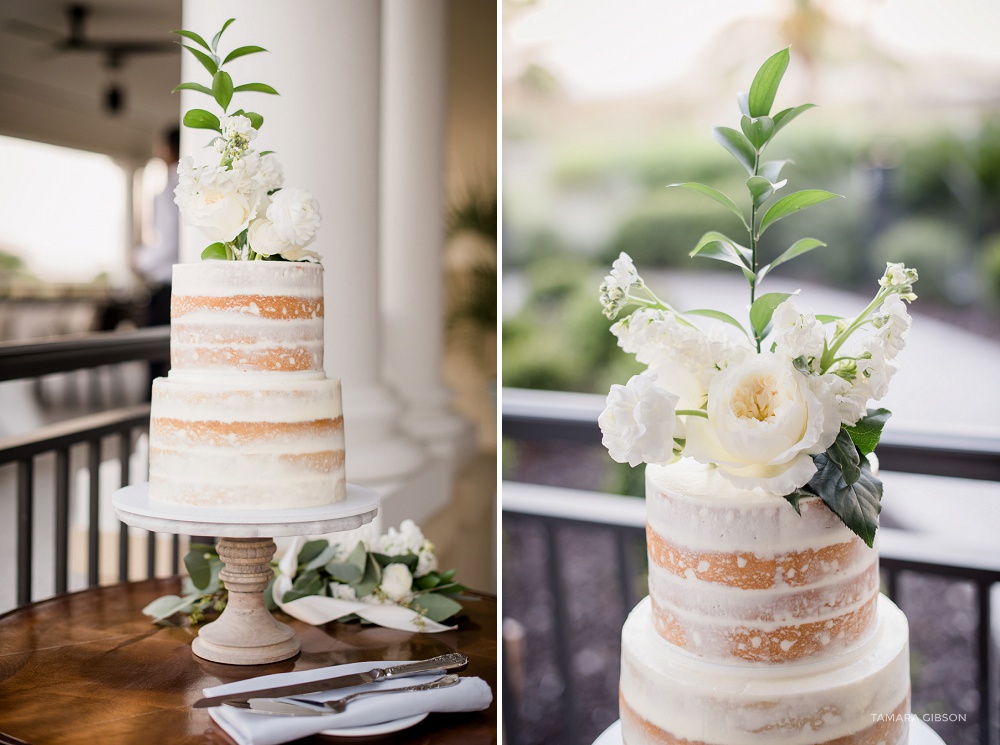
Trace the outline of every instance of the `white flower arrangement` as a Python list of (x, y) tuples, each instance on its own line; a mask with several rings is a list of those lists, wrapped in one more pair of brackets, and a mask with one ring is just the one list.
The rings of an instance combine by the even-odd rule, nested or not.
[(190, 128), (211, 130), (218, 134), (210, 143), (220, 158), (218, 164), (197, 166), (190, 155), (178, 163), (179, 182), (174, 194), (184, 223), (200, 230), (211, 243), (202, 253), (202, 259), (297, 261), (320, 258), (317, 253), (306, 248), (314, 239), (321, 221), (318, 203), (308, 191), (300, 188), (283, 189), (283, 173), (280, 163), (270, 151), (258, 152), (251, 148), (263, 124), (262, 115), (240, 109), (229, 114), (228, 110), (235, 93), (249, 91), (277, 95), (275, 88), (262, 83), (251, 83), (235, 86), (224, 65), (242, 56), (267, 51), (259, 46), (244, 46), (233, 50), (223, 60), (217, 50), (221, 35), (235, 19), (229, 19), (209, 43), (195, 32), (185, 30), (175, 31), (198, 46), (181, 45), (196, 57), (212, 77), (211, 87), (196, 83), (183, 83), (174, 90), (194, 90), (211, 96), (224, 113), (222, 118), (204, 109), (193, 109), (184, 114), (183, 123)]
[(622, 252), (599, 289), (606, 317), (616, 319), (624, 308), (634, 306), (632, 312), (610, 327), (623, 349), (649, 368), (622, 385), (613, 385), (599, 422), (611, 458), (635, 466), (640, 463), (665, 464), (684, 456), (712, 466), (737, 488), (762, 490), (786, 498), (797, 511), (801, 497), (819, 497), (869, 546), (873, 545), (883, 487), (867, 463), (890, 412), (867, 407), (885, 396), (912, 321), (905, 305), (915, 299), (916, 270), (889, 262), (872, 302), (854, 318), (819, 316), (801, 308), (796, 296), (785, 293), (756, 294), (761, 281), (774, 267), (825, 244), (813, 238), (801, 239), (768, 264), (760, 267), (758, 240), (771, 224), (796, 212), (839, 196), (813, 188), (772, 199), (786, 182), (777, 180), (786, 161), (763, 161), (762, 152), (781, 128), (812, 105), (790, 108), (771, 115), (771, 105), (790, 59), (787, 48), (769, 58), (757, 73), (748, 93), (740, 97), (741, 131), (723, 127), (715, 129), (716, 139), (747, 169), (750, 219), (732, 199), (710, 186), (696, 183), (671, 184), (708, 196), (739, 216), (750, 237), (747, 247), (718, 232), (707, 232), (690, 254), (738, 265), (750, 285), (749, 326), (726, 314), (709, 308), (680, 312), (651, 292), (628, 255)]

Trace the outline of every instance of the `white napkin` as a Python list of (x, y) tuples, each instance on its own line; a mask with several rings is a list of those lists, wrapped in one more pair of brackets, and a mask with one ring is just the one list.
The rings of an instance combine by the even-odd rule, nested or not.
[[(351, 702), (343, 713), (318, 716), (274, 716), (252, 713), (229, 706), (212, 707), (209, 711), (211, 717), (240, 745), (276, 745), (311, 735), (324, 730), (366, 726), (431, 712), (450, 712), (477, 711), (487, 708), (493, 700), (492, 692), (487, 682), (475, 677), (462, 677), (458, 684), (446, 688), (391, 694), (384, 696), (365, 696)], [(388, 667), (410, 661), (379, 661), (356, 663), (289, 673), (274, 674), (204, 689), (205, 696), (232, 694), (263, 688), (310, 681), (337, 675), (363, 672), (374, 667)], [(428, 675), (410, 676), (375, 684), (379, 688), (396, 688), (428, 682), (440, 677), (441, 673)], [(373, 685), (340, 689), (298, 697), (318, 701), (334, 699), (362, 690), (371, 690)]]

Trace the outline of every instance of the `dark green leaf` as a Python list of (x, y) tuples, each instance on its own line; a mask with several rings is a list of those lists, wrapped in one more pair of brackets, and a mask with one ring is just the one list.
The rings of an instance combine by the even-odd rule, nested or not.
[(263, 47), (252, 45), (236, 48), (227, 55), (223, 61), (223, 65), (224, 65), (240, 57), (255, 53), (268, 51)]
[(796, 491), (791, 494), (785, 496), (785, 499), (790, 503), (797, 513), (801, 516), (801, 511), (799, 502), (802, 498), (815, 497), (816, 495), (798, 488)]
[(751, 306), (749, 315), (752, 328), (756, 339), (759, 340), (766, 336), (775, 308), (792, 294), (787, 293), (768, 293), (758, 297)]
[(433, 593), (425, 593), (419, 595), (412, 601), (411, 605), (433, 621), (441, 622), (463, 610), (461, 604), (445, 595)]
[(748, 98), (748, 106), (750, 117), (768, 116), (780, 83), (789, 63), (789, 52), (787, 48), (776, 53), (766, 60), (756, 74), (750, 88)]
[(192, 109), (185, 113), (183, 120), (184, 125), (193, 128), (214, 130), (221, 133), (220, 122), (219, 118), (210, 112), (202, 109)]
[(748, 139), (742, 133), (727, 127), (718, 127), (713, 130), (714, 138), (736, 158), (749, 174), (753, 175), (757, 156), (755, 149)]
[(771, 205), (761, 220), (758, 230), (758, 235), (762, 235), (770, 225), (798, 211), (843, 196), (817, 189), (798, 191), (785, 197)]
[(207, 54), (199, 50), (184, 44), (180, 45), (189, 51), (194, 55), (210, 74), (214, 76), (218, 70), (218, 66), (215, 60)]
[(352, 584), (362, 579), (364, 571), (352, 563), (342, 562), (331, 562), (325, 565), (326, 572), (335, 580), (347, 584)]
[(785, 109), (777, 113), (773, 118), (776, 133), (777, 132), (795, 118), (808, 109), (815, 107), (815, 104), (804, 104), (796, 107)]
[(418, 589), (423, 590), (429, 590), (436, 587), (442, 583), (441, 575), (436, 572), (429, 572), (429, 573), (419, 578), (415, 579), (415, 583)]
[(371, 594), (378, 587), (381, 582), (382, 572), (378, 563), (370, 554), (366, 558), (365, 572), (360, 582), (354, 585), (356, 594), (359, 599)]
[(206, 86), (196, 83), (183, 83), (174, 88), (172, 92), (176, 92), (182, 90), (192, 90), (204, 93), (211, 96), (212, 95), (212, 90)]
[(419, 562), (419, 558), (417, 555), (408, 553), (402, 555), (390, 556), (378, 553), (372, 552), (372, 555), (383, 568), (391, 564), (404, 564), (412, 573), (416, 568)]
[(203, 552), (191, 550), (184, 556), (184, 564), (192, 581), (197, 588), (204, 590), (210, 584), (211, 578), (211, 564)]
[(842, 427), (837, 438), (824, 455), (836, 465), (848, 485), (854, 484), (860, 477), (860, 456), (858, 450), (846, 429)]
[(279, 95), (277, 91), (272, 87), (268, 85), (260, 83), (251, 83), (247, 84), (243, 84), (235, 87), (233, 92), (258, 92)]
[(443, 581), (450, 582), (454, 577), (456, 573), (456, 569), (449, 569), (444, 572), (440, 573), (440, 575)]
[(201, 255), (202, 260), (227, 260), (230, 258), (225, 244), (216, 242), (212, 244), (204, 249)]
[(328, 541), (324, 539), (307, 541), (300, 550), (297, 559), (297, 563), (301, 565), (307, 564), (322, 553), (328, 547)]
[(172, 33), (180, 35), (189, 39), (197, 43), (207, 51), (211, 51), (210, 47), (200, 35), (194, 32), (186, 30), (176, 30), (171, 32)]
[(867, 414), (854, 425), (845, 428), (861, 456), (866, 456), (874, 451), (879, 441), (883, 429), (891, 413), (885, 408), (868, 409)]
[(215, 99), (222, 109), (226, 111), (232, 99), (233, 93), (233, 82), (231, 77), (227, 71), (219, 70), (213, 77), (212, 93)]
[(753, 118), (745, 116), (741, 120), (741, 128), (744, 134), (753, 146), (759, 151), (767, 144), (775, 130), (774, 122), (770, 117), (764, 116)]
[(243, 115), (249, 119), (253, 128), (259, 131), (261, 128), (264, 120), (262, 116), (254, 112), (247, 112)]
[(694, 249), (689, 253), (690, 257), (699, 256), (728, 262), (747, 269), (750, 264), (750, 250), (736, 243), (724, 235), (715, 231), (710, 231), (703, 235)]
[(212, 50), (216, 51), (219, 42), (223, 33), (236, 19), (234, 18), (229, 18), (224, 24), (220, 30), (213, 38), (211, 46)]
[(871, 548), (878, 525), (878, 515), (881, 509), (882, 482), (874, 476), (866, 465), (860, 469), (860, 477), (852, 484), (848, 484), (836, 463), (825, 454), (813, 456), (818, 471), (808, 485), (842, 521)]
[(695, 315), (713, 318), (725, 322), (738, 328), (746, 335), (746, 330), (735, 318), (723, 312), (712, 309), (697, 309), (684, 312), (690, 315)]
[(782, 160), (768, 161), (761, 164), (758, 170), (758, 174), (772, 183), (777, 183), (780, 177), (781, 172), (786, 165), (794, 161), (787, 160)]
[(720, 191), (710, 186), (695, 182), (679, 183), (669, 184), (666, 188), (671, 188), (675, 187), (682, 188), (705, 195), (724, 206), (740, 218), (740, 220), (746, 224), (746, 220), (741, 210), (730, 198)]
[(210, 554), (216, 558), (218, 558), (217, 550), (215, 544), (199, 543), (189, 543), (189, 550), (193, 551), (197, 551)]

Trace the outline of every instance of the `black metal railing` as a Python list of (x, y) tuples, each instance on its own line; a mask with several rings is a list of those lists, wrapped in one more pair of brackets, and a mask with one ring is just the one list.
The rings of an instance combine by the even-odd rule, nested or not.
[[(549, 635), (562, 690), (557, 700), (562, 714), (557, 737), (566, 743), (583, 743), (593, 740), (593, 727), (588, 731), (581, 723), (586, 720), (577, 700), (577, 677), (573, 668), (574, 642), (567, 610), (567, 569), (560, 550), (560, 534), (576, 531), (577, 540), (584, 534), (596, 546), (598, 534), (607, 534), (613, 547), (607, 555), (616, 557), (617, 567), (610, 575), (617, 579), (622, 607), (612, 610), (622, 620), (636, 603), (641, 587), (636, 580), (644, 571), (634, 557), (645, 553), (644, 506), (643, 500), (532, 484), (504, 482), (502, 502), (504, 532), (509, 536), (530, 526), (543, 545), (537, 553), (545, 558), (547, 569), (532, 578), (543, 583), (555, 633)], [(975, 683), (978, 694), (978, 740), (981, 745), (993, 744), (997, 719), (996, 688), (992, 683), (991, 622), (990, 590), (1000, 581), (1000, 556), (981, 556), (974, 551), (891, 528), (880, 529), (880, 564), (886, 593), (895, 600), (899, 598), (900, 577), (913, 575), (946, 577), (971, 583), (976, 610), (975, 643)], [(601, 435), (595, 420), (604, 404), (600, 397), (572, 394), (503, 390), (502, 431), (506, 439), (539, 443), (559, 441), (589, 445), (600, 444)], [(880, 466), (889, 471), (1000, 481), (1000, 438), (954, 436), (933, 438), (919, 433), (889, 434), (879, 446)], [(516, 694), (505, 698), (504, 723), (507, 740), (511, 745), (537, 741), (521, 736), (526, 727), (519, 714)], [(505, 651), (505, 671), (518, 668), (521, 663), (508, 657), (519, 652), (513, 648)], [(505, 579), (517, 587), (523, 579), (508, 576), (508, 563), (505, 559)], [(505, 679), (505, 689), (515, 693), (519, 686)], [(505, 597), (505, 607), (517, 605)]]
[[(101, 463), (115, 456), (120, 464), (118, 483), (122, 486), (130, 484), (130, 462), (138, 436), (149, 427), (149, 403), (134, 403), (36, 428), (26, 434), (0, 439), (0, 467), (12, 465), (16, 468), (15, 495), (1, 494), (0, 499), (16, 499), (16, 603), (21, 606), (33, 599), (38, 468), (40, 460), (54, 454), (53, 483), (53, 512), (54, 594), (68, 592), (70, 561), (69, 550), (71, 479), (75, 457), (83, 450), (89, 478), (87, 521), (87, 585), (97, 586), (100, 576), (100, 523)], [(19, 343), (0, 343), (0, 382), (40, 378), (47, 375), (139, 361), (165, 361), (169, 359), (169, 326), (136, 331), (97, 333)], [(118, 579), (129, 579), (129, 529), (121, 523), (118, 541)], [(146, 574), (153, 578), (156, 570), (156, 535), (147, 535)], [(179, 567), (179, 536), (172, 536), (171, 567), (175, 574)]]

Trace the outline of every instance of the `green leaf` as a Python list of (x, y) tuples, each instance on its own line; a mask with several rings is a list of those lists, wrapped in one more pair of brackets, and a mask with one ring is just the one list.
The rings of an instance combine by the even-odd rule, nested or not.
[(204, 590), (209, 584), (211, 580), (211, 565), (204, 553), (198, 551), (190, 550), (184, 558), (184, 564), (193, 583), (197, 588)]
[(753, 176), (745, 183), (751, 195), (755, 207), (761, 206), (776, 191), (785, 185), (788, 181), (782, 181), (777, 183), (773, 183), (766, 178), (759, 176)]
[(421, 590), (429, 590), (434, 588), (443, 583), (441, 575), (434, 571), (415, 579), (416, 586)]
[(740, 208), (730, 198), (720, 191), (710, 186), (695, 182), (686, 182), (670, 184), (666, 188), (682, 188), (702, 194), (712, 199), (718, 203), (726, 207), (732, 212), (739, 217), (742, 222), (746, 225), (746, 220)]
[(772, 183), (777, 183), (780, 177), (781, 172), (785, 165), (794, 162), (787, 159), (783, 160), (768, 161), (760, 165), (758, 169), (758, 174)]
[(204, 249), (201, 255), (201, 260), (229, 260), (230, 258), (226, 245), (220, 242), (217, 242), (210, 245)]
[(184, 125), (191, 128), (202, 129), (209, 129), (221, 133), (220, 122), (219, 118), (210, 112), (203, 109), (192, 109), (185, 113), (183, 120)]
[(319, 539), (306, 542), (300, 550), (297, 559), (297, 563), (301, 565), (308, 565), (314, 559), (320, 555), (329, 545), (327, 540), (323, 539)]
[(874, 451), (880, 439), (882, 431), (891, 414), (886, 408), (868, 409), (867, 414), (854, 425), (845, 428), (861, 456), (866, 456)]
[(210, 74), (214, 76), (218, 70), (218, 66), (215, 60), (207, 54), (193, 47), (183, 44), (180, 45), (189, 51), (194, 55)]
[(813, 238), (804, 238), (797, 241), (772, 262), (770, 266), (773, 268), (818, 247), (826, 246), (827, 245), (823, 242)]
[(186, 30), (176, 30), (171, 32), (172, 33), (180, 35), (189, 39), (197, 43), (207, 51), (211, 51), (210, 47), (200, 35), (194, 32)]
[(220, 70), (213, 77), (212, 93), (218, 103), (225, 113), (232, 99), (234, 91), (232, 78), (227, 71)]
[(347, 558), (346, 562), (353, 565), (363, 574), (367, 565), (368, 555), (365, 545), (359, 541)]
[(818, 470), (809, 485), (832, 511), (856, 534), (871, 548), (878, 525), (878, 515), (881, 509), (882, 482), (872, 474), (867, 465), (861, 465), (859, 478), (852, 484), (848, 484), (837, 464), (825, 454), (812, 456)]
[(762, 235), (770, 225), (788, 216), (806, 208), (837, 198), (842, 198), (842, 196), (827, 191), (816, 189), (799, 191), (782, 198), (770, 206), (762, 218), (758, 230), (758, 236)]
[(828, 315), (815, 315), (816, 319), (822, 324), (825, 324), (838, 321), (842, 319), (842, 316)]
[(842, 427), (836, 439), (824, 455), (836, 465), (848, 485), (854, 484), (860, 477), (860, 455), (846, 428)]
[(745, 116), (741, 120), (741, 128), (744, 134), (753, 146), (759, 151), (767, 144), (775, 130), (774, 122), (770, 117), (764, 116), (753, 118)]
[(290, 590), (286, 592), (282, 599), (285, 603), (303, 597), (324, 594), (326, 583), (317, 571), (302, 572), (296, 577)]
[(746, 331), (739, 321), (726, 313), (712, 309), (697, 309), (684, 312), (688, 315), (695, 315), (713, 318), (730, 324), (741, 330), (746, 335)]
[(372, 555), (379, 564), (383, 568), (391, 564), (404, 564), (412, 573), (416, 568), (419, 562), (419, 557), (411, 553), (393, 556), (372, 552)]
[(303, 569), (307, 571), (326, 566), (333, 559), (337, 552), (338, 546), (335, 544), (328, 545), (315, 557), (306, 564)]
[(229, 18), (224, 24), (217, 34), (213, 38), (211, 46), (212, 50), (216, 51), (219, 42), (223, 33), (236, 19), (234, 18)]
[(266, 610), (273, 612), (279, 609), (273, 597), (273, 585), (277, 577), (273, 575), (264, 592), (264, 598)]
[(433, 593), (425, 593), (417, 596), (411, 603), (414, 609), (418, 610), (430, 619), (437, 622), (441, 622), (453, 616), (462, 610), (461, 604), (445, 595)]
[(366, 562), (364, 574), (360, 582), (354, 585), (356, 596), (360, 599), (372, 593), (379, 585), (381, 581), (382, 571), (377, 561), (371, 555), (366, 555)]
[(456, 574), (457, 570), (453, 568), (445, 571), (445, 572), (440, 573), (442, 580), (446, 582), (450, 582)]
[(796, 107), (785, 109), (774, 115), (773, 119), (775, 127), (775, 132), (777, 132), (795, 118), (808, 109), (815, 107), (815, 104), (804, 104)]
[(794, 492), (784, 497), (801, 517), (801, 511), (799, 502), (802, 498), (815, 497), (816, 495), (802, 489), (798, 489)]
[(211, 89), (199, 83), (183, 83), (174, 88), (172, 92), (177, 92), (181, 90), (192, 90), (204, 93), (209, 95), (213, 95)]
[(768, 293), (758, 297), (751, 306), (749, 316), (755, 339), (759, 341), (767, 334), (775, 308), (790, 296), (790, 293)]
[(158, 598), (143, 608), (141, 612), (145, 615), (153, 617), (153, 624), (170, 617), (176, 613), (186, 611), (202, 596), (199, 594), (192, 594), (182, 597), (174, 595), (169, 595)]
[[(261, 129), (264, 119), (260, 114), (253, 112), (247, 112), (242, 115), (247, 117), (251, 122), (252, 127), (258, 131)], [(261, 153), (262, 156), (265, 153)]]
[(766, 60), (756, 74), (750, 88), (748, 98), (748, 108), (751, 117), (768, 116), (780, 83), (789, 63), (789, 51), (787, 47)]
[(750, 250), (736, 243), (724, 235), (715, 231), (709, 231), (703, 235), (699, 242), (689, 255), (693, 257), (698, 256), (720, 260), (748, 269), (750, 264)]
[(742, 133), (727, 127), (716, 127), (713, 131), (714, 138), (736, 158), (749, 174), (753, 175), (757, 156), (755, 149), (748, 139)]
[(252, 45), (236, 48), (227, 55), (223, 61), (223, 65), (224, 65), (240, 57), (255, 53), (268, 51), (263, 47)]
[(363, 570), (351, 563), (345, 562), (331, 562), (326, 564), (325, 571), (336, 581), (346, 584), (352, 584), (362, 579), (363, 575)]
[(276, 95), (279, 95), (277, 91), (272, 87), (268, 85), (260, 83), (250, 83), (248, 84), (243, 84), (235, 87), (233, 92), (258, 92)]

